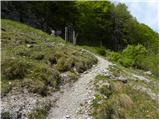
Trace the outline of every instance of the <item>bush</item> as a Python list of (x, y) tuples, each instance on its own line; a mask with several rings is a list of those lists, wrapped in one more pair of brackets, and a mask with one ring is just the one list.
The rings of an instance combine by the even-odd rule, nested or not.
[(154, 75), (158, 76), (159, 74), (159, 66), (158, 68), (159, 60), (158, 55), (153, 55), (149, 56), (145, 57), (147, 56), (143, 57), (145, 56), (139, 56), (138, 60), (137, 58), (137, 63), (136, 63), (139, 68), (146, 70), (150, 70)]
[(123, 57), (117, 61), (119, 62), (119, 63), (126, 67), (129, 67), (134, 65), (134, 59), (129, 58), (125, 57)]
[(112, 94), (113, 91), (111, 86), (105, 85), (103, 85), (100, 89), (100, 93), (108, 97)]
[(145, 56), (147, 53), (147, 51), (145, 47), (139, 44), (135, 46), (131, 45), (128, 45), (127, 48), (126, 48), (122, 51), (122, 55), (125, 57), (127, 57), (133, 59), (137, 56), (141, 56), (141, 55)]
[(28, 55), (29, 57), (31, 53), (29, 49), (30, 48), (28, 48), (24, 45), (20, 45), (16, 47), (15, 47), (13, 51), (15, 54), (15, 55), (26, 56), (28, 57)]
[(60, 79), (61, 79), (59, 75), (58, 71), (57, 71), (54, 69), (49, 68), (49, 66), (45, 65), (40, 65), (38, 66), (34, 69), (30, 75), (28, 75), (28, 77), (36, 80), (39, 80), (45, 83), (45, 85), (48, 85), (55, 88), (55, 87), (59, 87), (57, 86), (59, 85), (61, 81)]
[(158, 66), (158, 57), (154, 57), (157, 55), (153, 55), (147, 56), (148, 52), (145, 47), (139, 44), (135, 46), (128, 45), (127, 48), (124, 49), (120, 55), (120, 53), (112, 52), (111, 57), (112, 60), (115, 61), (119, 62), (121, 64), (126, 67), (133, 67), (146, 70), (150, 70), (157, 73), (156, 71), (158, 71), (157, 67), (155, 66)]
[(1, 115), (1, 119), (11, 119), (11, 115), (10, 112), (2, 112)]
[(13, 86), (8, 83), (10, 82), (6, 80), (2, 80), (1, 87), (1, 96), (3, 97), (4, 96), (11, 91), (12, 87)]
[(40, 95), (45, 96), (51, 93), (51, 91), (55, 90), (55, 89), (59, 88), (59, 86), (63, 81), (61, 79), (59, 75), (59, 72), (55, 70), (50, 68), (49, 66), (41, 64), (39, 64), (36, 66), (35, 67), (31, 73), (26, 76), (27, 77), (23, 82), (23, 86), (29, 88), (27, 89), (31, 92), (42, 94)]
[(26, 88), (28, 88), (26, 89), (30, 91), (28, 92), (36, 93), (41, 94), (39, 95), (46, 96), (48, 94), (47, 87), (43, 82), (39, 80), (26, 79), (22, 82), (22, 86)]
[(71, 70), (72, 67), (74, 67), (74, 60), (71, 58), (69, 58), (61, 57), (58, 61), (56, 65), (56, 69), (60, 71), (64, 71), (62, 72), (67, 71)]
[(28, 114), (29, 119), (45, 119), (47, 115), (49, 110), (50, 110), (51, 106), (50, 103), (49, 105), (45, 105), (42, 107), (37, 108), (33, 110), (33, 111)]
[(106, 56), (106, 53), (105, 48), (100, 48), (96, 50), (98, 51), (97, 52), (99, 55)]
[(121, 54), (120, 54), (116, 52), (112, 52), (111, 55), (111, 60), (116, 61), (117, 61), (121, 58)]
[(12, 58), (8, 58), (2, 61), (2, 73), (6, 79), (23, 79), (28, 72), (31, 67), (31, 65), (26, 59), (19, 57), (14, 57)]
[(37, 60), (41, 60), (45, 57), (45, 53), (40, 51), (34, 51), (33, 53), (32, 51), (31, 58)]

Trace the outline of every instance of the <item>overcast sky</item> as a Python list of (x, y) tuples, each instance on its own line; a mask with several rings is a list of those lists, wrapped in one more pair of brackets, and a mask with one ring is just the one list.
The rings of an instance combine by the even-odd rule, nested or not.
[(128, 9), (134, 17), (136, 17), (139, 22), (142, 23), (143, 23), (149, 26), (154, 30), (158, 32), (158, 6), (159, 6), (158, 3), (158, 1), (160, 1), (160, 0), (114, 0), (110, 0), (112, 1), (116, 2), (114, 3), (121, 2), (125, 3), (128, 7)]

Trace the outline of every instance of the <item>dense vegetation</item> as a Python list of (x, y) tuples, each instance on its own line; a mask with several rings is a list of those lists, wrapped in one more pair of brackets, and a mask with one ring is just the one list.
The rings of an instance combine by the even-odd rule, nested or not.
[(118, 5), (114, 5), (114, 4), (108, 1), (95, 1), (89, 2), (89, 1), (55, 2), (51, 1), (39, 2), (6, 2), (2, 1), (2, 18), (8, 18), (17, 20), (34, 26), (40, 28), (45, 31), (49, 31), (51, 26), (54, 29), (60, 29), (64, 32), (64, 27), (69, 25), (73, 26), (78, 34), (78, 39), (77, 37), (78, 44), (94, 45), (99, 47), (103, 45), (106, 48), (113, 49), (111, 50), (117, 51), (121, 50), (129, 45), (127, 44), (134, 45), (141, 44), (148, 49), (150, 49), (150, 52), (157, 53), (158, 51), (158, 33), (155, 32), (150, 28), (146, 25), (139, 23), (130, 13), (127, 9), (127, 5), (119, 3)]
[[(11, 91), (13, 87), (19, 90), (26, 88), (31, 92), (38, 93), (44, 96), (52, 93), (50, 92), (57, 90), (59, 86), (67, 82), (71, 82), (75, 80), (78, 76), (78, 74), (83, 72), (89, 68), (91, 68), (93, 64), (96, 64), (97, 60), (95, 57), (89, 54), (85, 51), (77, 48), (67, 43), (67, 44), (59, 37), (50, 36), (42, 31), (38, 30), (26, 25), (8, 20), (2, 20), (2, 59), (1, 63), (2, 71), (2, 96), (6, 95), (10, 91)], [(66, 73), (70, 79), (69, 81), (65, 81), (60, 75), (62, 73)]]

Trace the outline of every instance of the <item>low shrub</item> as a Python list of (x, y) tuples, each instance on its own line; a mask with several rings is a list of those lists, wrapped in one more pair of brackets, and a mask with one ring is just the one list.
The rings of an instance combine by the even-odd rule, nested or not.
[(34, 109), (33, 111), (28, 114), (28, 118), (31, 119), (45, 119), (47, 116), (49, 109), (50, 111), (51, 106), (50, 103), (49, 105), (45, 105), (45, 106)]
[(33, 93), (37, 93), (43, 96), (46, 96), (48, 94), (47, 87), (44, 83), (45, 82), (43, 82), (39, 80), (25, 79), (24, 81), (23, 79), (22, 86), (23, 87), (27, 88), (28, 91)]
[(112, 94), (113, 91), (111, 86), (107, 85), (102, 85), (104, 86), (101, 86), (100, 90), (99, 88), (100, 93), (108, 97)]
[(11, 119), (12, 118), (10, 112), (2, 112), (1, 115), (1, 119)]
[(29, 57), (27, 56), (30, 56), (31, 52), (29, 48), (28, 48), (24, 45), (18, 45), (20, 46), (15, 47), (12, 52), (14, 52), (15, 55), (25, 56)]
[(116, 52), (112, 52), (111, 54), (111, 58), (110, 59), (114, 61), (119, 61), (117, 60), (121, 59), (121, 54), (120, 54)]
[(96, 50), (98, 51), (97, 52), (99, 55), (106, 56), (106, 52), (105, 48), (100, 48)]
[(59, 72), (54, 69), (50, 68), (46, 65), (42, 65), (42, 64), (33, 69), (33, 72), (32, 70), (31, 74), (28, 75), (28, 77), (34, 79), (39, 80), (45, 83), (45, 85), (47, 85), (51, 86), (55, 88), (55, 87), (59, 87), (57, 86), (59, 85), (61, 81), (60, 79), (61, 79), (59, 75)]
[(62, 58), (58, 59), (56, 66), (56, 69), (60, 71), (64, 71), (62, 72), (67, 71), (68, 71), (72, 69), (74, 67), (74, 63), (75, 61), (71, 58), (60, 57)]
[(73, 71), (69, 71), (68, 73), (68, 77), (72, 80), (74, 81), (75, 80), (78, 78), (77, 74)]
[(134, 65), (135, 62), (134, 59), (129, 58), (125, 57), (123, 57), (117, 61), (119, 62), (119, 63), (126, 67), (130, 67)]
[(6, 95), (8, 93), (9, 93), (12, 88), (12, 85), (8, 83), (11, 81), (6, 80), (2, 80), (1, 85), (1, 95), (2, 97)]
[(41, 51), (34, 51), (33, 53), (32, 51), (31, 58), (36, 60), (40, 60), (44, 59), (45, 55), (45, 53)]
[(31, 63), (25, 59), (21, 57), (10, 57), (12, 58), (8, 58), (2, 61), (2, 73), (6, 79), (23, 79), (27, 73), (28, 73), (30, 68), (31, 68)]
[(128, 45), (127, 48), (124, 49), (121, 53), (113, 52), (111, 54), (111, 60), (115, 61), (121, 64), (126, 67), (132, 67), (145, 70), (150, 70), (154, 75), (158, 76), (158, 60), (159, 62), (158, 57), (158, 55), (152, 55), (149, 53), (148, 53), (147, 49), (143, 46), (139, 44), (135, 46), (131, 45)]

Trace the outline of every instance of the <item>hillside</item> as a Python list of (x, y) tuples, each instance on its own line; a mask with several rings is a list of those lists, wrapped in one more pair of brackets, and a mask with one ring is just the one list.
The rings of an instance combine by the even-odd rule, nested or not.
[(1, 22), (2, 40), (1, 38), (2, 46), (2, 60), (1, 65), (2, 69), (1, 90), (2, 107), (1, 118), (35, 118), (39, 119), (44, 118), (158, 118), (158, 77), (151, 72), (138, 69), (124, 67), (119, 63), (112, 60), (113, 52), (107, 50), (103, 48), (99, 48), (84, 46), (74, 46), (69, 43), (67, 43), (60, 37), (52, 36), (42, 31), (23, 24), (18, 22), (3, 19)]
[[(65, 42), (64, 40), (59, 37), (51, 36), (39, 30), (23, 24), (16, 22), (8, 20), (1, 20), (2, 26), (1, 30), (2, 32), (2, 36), (1, 40), (2, 44), (2, 57), (1, 64), (2, 70), (1, 77), (2, 75), (1, 84), (1, 96), (4, 103), (8, 101), (11, 105), (6, 104), (2, 104), (2, 118), (9, 117), (14, 118), (25, 117), (23, 114), (17, 113), (22, 106), (30, 111), (35, 107), (39, 106), (44, 105), (48, 106), (48, 103), (46, 102), (47, 96), (51, 96), (52, 94), (60, 89), (60, 87), (66, 84), (71, 84), (78, 79), (79, 75), (97, 63), (97, 59), (92, 55), (83, 50), (84, 49), (77, 48), (70, 44)], [(12, 114), (12, 116), (9, 115), (8, 111), (17, 112)], [(39, 102), (38, 104), (39, 99), (45, 99)], [(24, 101), (29, 102), (25, 105)]]

